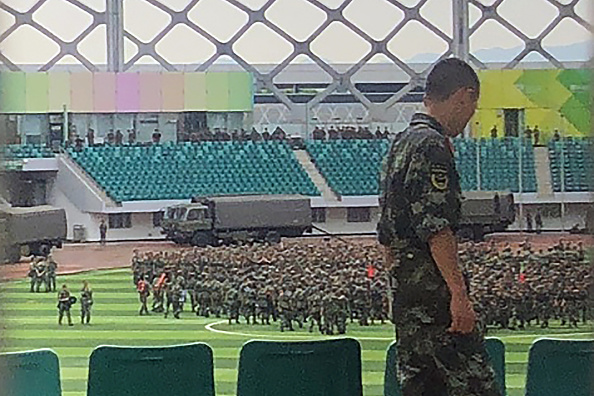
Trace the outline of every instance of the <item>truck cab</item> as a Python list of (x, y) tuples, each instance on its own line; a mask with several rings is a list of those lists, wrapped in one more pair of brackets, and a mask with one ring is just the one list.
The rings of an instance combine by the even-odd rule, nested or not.
[(182, 204), (169, 207), (164, 211), (164, 216), (162, 224), (162, 233), (167, 235), (168, 238), (178, 243), (189, 243), (192, 236), (197, 230), (211, 230), (213, 221), (209, 214), (209, 208), (202, 204), (193, 203), (191, 204)]

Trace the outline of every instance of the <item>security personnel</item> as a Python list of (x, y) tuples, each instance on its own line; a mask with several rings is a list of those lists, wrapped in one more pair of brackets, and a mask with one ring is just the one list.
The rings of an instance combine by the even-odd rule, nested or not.
[(61, 326), (64, 314), (66, 314), (68, 321), (69, 326), (73, 326), (70, 312), (70, 308), (72, 303), (71, 296), (66, 284), (64, 284), (58, 294), (58, 309), (59, 313), (58, 322)]
[(83, 286), (81, 290), (81, 324), (90, 324), (91, 312), (91, 307), (93, 304), (93, 293), (87, 281), (83, 281)]
[(477, 75), (468, 64), (458, 59), (446, 59), (438, 63), (427, 77), (424, 102), (428, 114), (419, 113), (414, 115), (408, 128), (395, 138), (383, 170), (381, 203), (382, 215), (378, 227), (379, 242), (386, 247), (388, 268), (390, 272), (395, 303), (393, 308), (398, 342), (398, 376), (403, 396), (435, 395), (462, 396), (501, 396), (485, 351), (483, 334), (476, 327), (476, 317), (465, 280), (458, 263), (457, 243), (455, 235), (461, 212), (461, 192), (450, 139), (462, 132), (476, 110), (480, 85)]

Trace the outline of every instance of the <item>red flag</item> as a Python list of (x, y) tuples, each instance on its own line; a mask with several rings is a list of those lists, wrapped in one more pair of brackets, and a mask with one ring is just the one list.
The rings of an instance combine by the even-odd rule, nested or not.
[(158, 288), (162, 287), (165, 282), (165, 280), (167, 276), (165, 273), (162, 273), (155, 286)]
[(368, 265), (367, 268), (367, 277), (371, 279), (374, 278), (376, 271), (375, 267), (372, 265)]
[(524, 273), (523, 272), (519, 274), (519, 282), (523, 284), (524, 282), (525, 284), (526, 278), (526, 277)]

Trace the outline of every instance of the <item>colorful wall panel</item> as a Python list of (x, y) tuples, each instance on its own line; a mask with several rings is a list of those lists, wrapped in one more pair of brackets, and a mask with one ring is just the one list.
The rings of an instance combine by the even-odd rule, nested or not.
[(94, 87), (93, 91), (94, 103), (94, 112), (103, 113), (112, 113), (116, 111), (116, 76), (112, 73), (95, 73), (93, 81)]
[(139, 90), (140, 112), (160, 112), (162, 107), (162, 94), (161, 90), (162, 82), (162, 73), (141, 73), (139, 76), (140, 85)]
[(223, 110), (229, 102), (229, 73), (206, 73), (206, 87), (207, 107), (208, 111), (218, 112)]
[(117, 94), (117, 112), (140, 112), (140, 79), (138, 73), (122, 73), (117, 75), (117, 86), (116, 90)]
[(207, 98), (206, 85), (207, 77), (206, 73), (187, 73), (185, 76), (185, 86), (184, 93), (185, 103), (184, 108), (189, 111), (200, 111), (207, 108)]
[(47, 73), (42, 72), (40, 73), (26, 73), (25, 80), (26, 110), (27, 113), (47, 113), (49, 108), (49, 77)]
[(0, 75), (0, 110), (4, 113), (22, 113), (26, 112), (26, 77), (24, 72), (7, 72)]
[(251, 111), (253, 100), (253, 80), (251, 74), (245, 73), (231, 72), (233, 73), (229, 73), (229, 85), (230, 89), (229, 96), (229, 104), (232, 108), (247, 109), (244, 111)]
[(54, 112), (52, 113), (62, 112), (64, 107), (70, 108), (71, 98), (70, 73), (64, 72), (53, 72), (48, 74), (49, 79), (48, 106), (48, 112)]
[(184, 89), (185, 79), (183, 73), (164, 73), (162, 76), (162, 112), (178, 112), (184, 110)]
[(67, 73), (61, 72), (39, 73), (19, 73), (8, 72), (0, 74), (1, 113), (33, 113), (62, 112), (65, 105), (69, 112), (82, 113), (173, 112), (187, 111), (248, 112), (253, 110), (253, 92), (251, 75), (247, 73), (86, 73)]
[(478, 74), (481, 81), (481, 97), (476, 114), (472, 122), (472, 133), (476, 136), (489, 136), (491, 129), (495, 126), (501, 135), (504, 130), (504, 109), (522, 109), (524, 114), (523, 125), (532, 128), (538, 126), (543, 142), (550, 138), (556, 129), (568, 136), (581, 136), (589, 133), (591, 126), (591, 71), (586, 69), (581, 70), (575, 69), (571, 70), (546, 69), (548, 70), (496, 70), (482, 71)]
[(69, 111), (84, 113), (90, 113), (94, 112), (94, 99), (93, 95), (94, 87), (93, 74), (89, 73), (73, 73), (71, 76), (71, 104)]

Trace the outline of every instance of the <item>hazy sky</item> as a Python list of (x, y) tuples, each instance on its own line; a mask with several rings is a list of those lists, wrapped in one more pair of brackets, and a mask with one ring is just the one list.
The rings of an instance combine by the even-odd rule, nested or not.
[[(266, 17), (297, 40), (305, 40), (325, 19), (327, 14), (304, 0), (278, 0), (267, 12)], [(221, 41), (228, 41), (247, 21), (247, 14), (223, 0), (200, 0), (189, 13), (190, 19)], [(343, 13), (349, 20), (374, 39), (382, 40), (402, 19), (404, 13), (384, 0), (353, 0)], [(343, 25), (336, 21), (314, 41), (311, 48), (317, 55), (329, 62), (340, 63), (356, 62), (370, 50), (369, 44)], [(250, 63), (278, 63), (292, 52), (292, 45), (262, 24), (256, 24), (233, 46), (237, 53)], [(216, 50), (212, 44), (186, 26), (178, 25), (156, 45), (157, 51), (172, 63), (199, 63), (209, 58)], [(35, 14), (34, 19), (64, 40), (72, 40), (92, 23), (92, 17), (64, 0), (48, 0)], [(22, 26), (0, 45), (0, 50), (15, 63), (45, 63), (58, 53), (59, 46), (28, 26)], [(530, 37), (535, 37), (547, 26), (558, 11), (546, 0), (505, 0), (499, 10), (504, 17)], [(169, 15), (143, 0), (124, 0), (125, 29), (144, 42), (152, 40), (170, 21)], [(389, 50), (405, 61), (421, 53), (442, 53), (447, 47), (446, 43), (417, 22), (410, 22), (388, 45)], [(518, 47), (522, 42), (494, 20), (483, 25), (471, 38), (471, 50)], [(452, 35), (452, 0), (429, 0), (420, 13), (448, 36)], [(589, 40), (589, 32), (571, 20), (566, 20), (544, 40), (545, 47), (565, 45)], [(105, 27), (98, 27), (79, 45), (79, 50), (94, 63), (105, 63)], [(39, 0), (1, 0), (7, 5), (24, 12)], [(580, 0), (577, 9), (578, 13), (592, 23), (591, 0)], [(159, 0), (175, 10), (182, 10), (191, 0)], [(13, 23), (13, 18), (6, 12), (0, 11), (0, 33)], [(79, 0), (98, 10), (104, 10), (106, 0)], [(252, 9), (260, 8), (267, 0), (239, 0)], [(136, 46), (126, 39), (125, 54), (127, 60), (137, 52)], [(333, 9), (342, 4), (344, 0), (318, 0)], [(471, 5), (471, 24), (480, 17), (480, 11)], [(400, 0), (406, 6), (416, 5), (420, 0)], [(61, 63), (73, 62), (71, 57)], [(482, 0), (489, 4), (495, 0)], [(564, 3), (571, 0), (556, 0)], [(378, 56), (377, 61), (385, 60)]]

